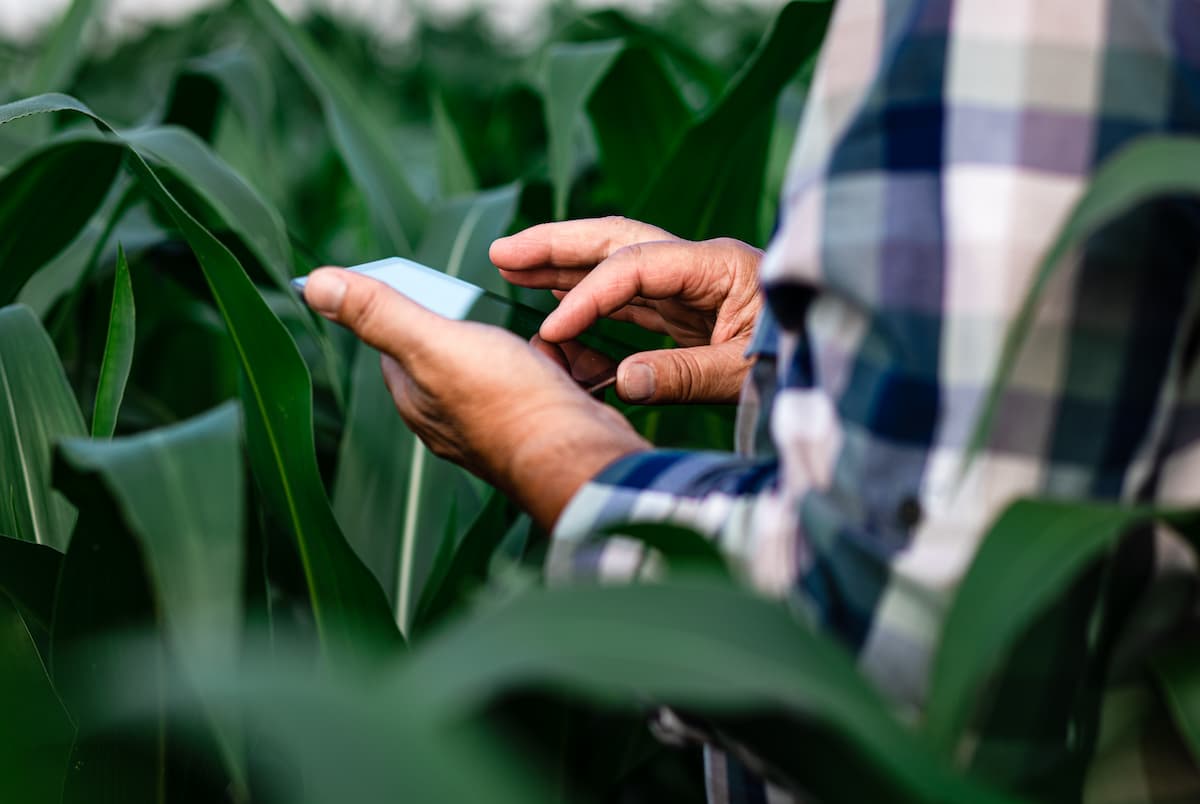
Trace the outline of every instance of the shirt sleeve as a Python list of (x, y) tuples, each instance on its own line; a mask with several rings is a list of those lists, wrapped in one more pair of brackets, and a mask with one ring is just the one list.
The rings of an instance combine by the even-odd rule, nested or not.
[(779, 518), (776, 510), (778, 465), (774, 458), (755, 460), (726, 453), (653, 450), (622, 458), (610, 465), (575, 495), (556, 524), (547, 573), (552, 581), (574, 580), (623, 581), (656, 571), (660, 562), (633, 539), (603, 534), (613, 526), (632, 523), (667, 523), (688, 528), (715, 541), (737, 573), (752, 576), (762, 537)]

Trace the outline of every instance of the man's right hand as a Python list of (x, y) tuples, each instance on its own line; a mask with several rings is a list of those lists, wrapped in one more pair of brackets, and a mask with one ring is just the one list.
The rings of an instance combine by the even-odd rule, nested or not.
[(751, 362), (744, 356), (761, 306), (757, 272), (761, 251), (731, 238), (696, 242), (681, 240), (655, 226), (617, 217), (538, 225), (492, 243), (490, 257), (506, 280), (525, 287), (551, 289), (560, 300), (559, 307), (542, 323), (540, 337), (559, 344), (577, 337), (601, 317), (630, 322), (649, 330), (670, 335), (682, 348), (645, 352), (626, 357), (618, 369), (616, 390), (621, 399), (640, 404), (692, 402), (734, 403)]

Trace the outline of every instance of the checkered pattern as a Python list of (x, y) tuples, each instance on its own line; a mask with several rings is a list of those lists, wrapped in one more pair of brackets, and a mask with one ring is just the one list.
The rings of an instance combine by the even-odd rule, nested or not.
[[(1177, 198), (1146, 204), (1070, 255), (1047, 291), (986, 445), (963, 479), (964, 449), (998, 362), (1005, 336), (1039, 262), (1100, 163), (1139, 136), (1155, 133), (1200, 134), (1200, 1), (1186, 0), (840, 0), (829, 32), (786, 183), (781, 224), (760, 269), (769, 309), (756, 334), (758, 364), (743, 396), (744, 413), (740, 455), (656, 451), (618, 461), (578, 493), (556, 527), (551, 576), (629, 578), (639, 565), (639, 547), (623, 540), (588, 541), (600, 527), (627, 521), (675, 522), (717, 539), (746, 580), (767, 594), (789, 599), (856, 652), (863, 670), (902, 707), (919, 712), (945, 607), (990, 522), (1018, 495), (1083, 497), (1195, 504), (1200, 497), (1200, 376), (1193, 372), (1200, 214), (1196, 205)], [(1137, 672), (1139, 651), (1154, 641), (1143, 620), (1131, 615), (1107, 643), (1123, 677), (1113, 668), (1087, 796), (1096, 801), (1200, 800), (1200, 785), (1190, 764), (1161, 746), (1170, 729), (1156, 728)], [(1164, 631), (1178, 620), (1196, 583), (1196, 558), (1177, 538), (1161, 532), (1135, 540), (1122, 598), (1129, 613), (1152, 611)], [(1051, 680), (1070, 678), (1081, 659), (1048, 623), (1038, 670), (997, 686), (996, 699), (1022, 710), (1045, 704), (1052, 727)], [(1035, 791), (1040, 767), (1054, 763), (1052, 740), (1036, 751), (1006, 743), (1006, 710), (997, 704), (981, 721), (975, 768), (1005, 776), (1022, 769)], [(762, 789), (752, 794), (723, 757), (709, 762), (713, 800), (762, 800)]]

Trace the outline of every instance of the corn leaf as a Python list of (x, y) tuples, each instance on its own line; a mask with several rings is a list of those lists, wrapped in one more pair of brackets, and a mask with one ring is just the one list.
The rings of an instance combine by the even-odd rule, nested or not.
[(118, 253), (107, 339), (101, 365), (92, 422), (92, 437), (109, 438), (115, 432), (119, 410), (131, 369), (135, 342), (135, 304), (127, 259), (122, 247)]
[(227, 165), (216, 156), (203, 141), (185, 129), (169, 127), (157, 127), (125, 133), (124, 140), (146, 158), (176, 174), (210, 206), (233, 232), (237, 233), (279, 287), (286, 290), (291, 277), (292, 253), (285, 225), (277, 210)]
[(654, 53), (643, 47), (628, 48), (613, 62), (587, 102), (587, 112), (596, 136), (604, 176), (614, 185), (623, 209), (631, 210), (644, 192), (648, 179), (659, 171), (669, 158), (673, 147), (692, 122), (692, 115), (674, 82)]
[(470, 594), (486, 582), (489, 564), (496, 549), (505, 537), (510, 521), (516, 514), (515, 508), (500, 491), (492, 490), (482, 508), (460, 539), (444, 537), (432, 564), (413, 618), (412, 629), (426, 629), (434, 625), (469, 599)]
[(1041, 613), (1053, 606), (1076, 578), (1130, 529), (1155, 517), (1194, 534), (1198, 515), (1187, 512), (1154, 511), (1143, 508), (1125, 508), (1110, 504), (1031, 500), (1020, 500), (1008, 508), (990, 529), (960, 585), (944, 623), (941, 640), (934, 659), (924, 729), (933, 744), (948, 752), (952, 750), (975, 709), (976, 695), (1005, 652)]
[(269, 0), (243, 0), (255, 18), (300, 74), (321, 103), (327, 124), (351, 175), (362, 193), (373, 223), (378, 246), (406, 257), (421, 237), (428, 213), (397, 161), (383, 128), (367, 111), (357, 92), (305, 33), (283, 16)]
[(647, 188), (633, 215), (691, 240), (725, 235), (756, 243), (762, 228), (758, 219), (764, 190), (764, 175), (769, 148), (775, 104), (784, 86), (798, 75), (802, 68), (814, 61), (824, 36), (834, 4), (820, 0), (799, 0), (786, 6), (750, 63), (714, 107), (684, 134), (677, 147)]
[(560, 221), (566, 217), (568, 196), (576, 161), (575, 140), (582, 127), (584, 108), (596, 87), (613, 64), (624, 47), (624, 42), (617, 40), (571, 44), (559, 44), (552, 47), (547, 56), (545, 70), (545, 109), (549, 142), (548, 150), (551, 180), (554, 192), (554, 216)]
[(86, 434), (83, 418), (52, 343), (39, 321), (27, 307), (15, 306), (0, 309), (0, 533), (63, 550), (67, 545), (76, 515), (71, 505), (51, 488), (52, 446), (58, 438)]
[(68, 485), (72, 501), (80, 510), (85, 527), (76, 528), (64, 558), (57, 585), (51, 640), (51, 671), (55, 687), (79, 733), (73, 745), (62, 790), (63, 804), (115, 804), (119, 801), (163, 802), (167, 782), (165, 725), (159, 712), (153, 729), (146, 734), (126, 735), (101, 730), (99, 721), (106, 679), (126, 671), (119, 649), (107, 641), (113, 633), (155, 634), (155, 658), (136, 669), (136, 678), (143, 695), (160, 702), (167, 691), (165, 650), (157, 627), (158, 611), (142, 553), (112, 496), (99, 483), (70, 483), (60, 476), (55, 480)]
[[(559, 588), (529, 592), (443, 629), (400, 665), (389, 693), (378, 693), (380, 702), (407, 700), (406, 716), (456, 720), (509, 690), (543, 685), (614, 703), (670, 705), (720, 727), (724, 717), (749, 712), (775, 713), (822, 727), (838, 738), (837, 751), (830, 751), (817, 741), (807, 741), (789, 776), (798, 782), (822, 782), (836, 787), (816, 790), (818, 797), (848, 800), (1001, 802), (1013, 800), (958, 776), (899, 722), (842, 649), (798, 623), (782, 606), (755, 597), (727, 583)], [(886, 798), (863, 798), (859, 791), (886, 789)], [(420, 687), (420, 697), (403, 693)]]
[(443, 196), (454, 196), (472, 193), (478, 189), (478, 184), (455, 124), (446, 107), (445, 100), (441, 94), (435, 94), (432, 103), (434, 128), (438, 146), (438, 167), (440, 188)]
[[(251, 643), (246, 658), (235, 668), (202, 661), (195, 666), (194, 687), (200, 699), (214, 701), (221, 710), (240, 713), (246, 722), (254, 724), (257, 758), (254, 799), (310, 804), (350, 801), (360, 804), (392, 804), (401, 801), (495, 804), (546, 804), (558, 800), (514, 747), (480, 724), (471, 722), (445, 723), (411, 717), (400, 699), (381, 700), (379, 676), (361, 670), (354, 660), (370, 657), (367, 649), (341, 657), (334, 672), (314, 673), (304, 647), (282, 637), (268, 650), (263, 642)], [(123, 635), (115, 640), (126, 669), (108, 674), (105, 693), (96, 697), (104, 709), (100, 722), (150, 730), (156, 726), (157, 706), (137, 685), (135, 671), (157, 659), (153, 637)], [(191, 697), (174, 688), (165, 700), (174, 720), (183, 732), (205, 714)], [(420, 697), (420, 686), (409, 689), (407, 697)], [(203, 649), (205, 632), (192, 638)]]
[[(66, 490), (85, 482), (100, 484), (111, 497), (144, 556), (167, 627), (176, 635), (209, 628), (230, 640), (220, 649), (226, 660), (233, 661), (242, 614), (242, 530), (244, 513), (239, 414), (232, 402), (202, 416), (171, 426), (109, 441), (69, 439), (60, 444), (60, 483), (68, 484)], [(186, 656), (190, 646), (180, 637), (173, 647)]]
[[(88, 531), (115, 527), (136, 545), (156, 611), (172, 653), (185, 669), (202, 658), (206, 663), (234, 665), (240, 643), (242, 614), (244, 491), (238, 410), (232, 403), (177, 425), (110, 441), (66, 440), (60, 447), (56, 484), (83, 505), (105, 496), (105, 521), (88, 520)], [(225, 718), (214, 717), (229, 768), (239, 769), (237, 729)], [(89, 606), (87, 599), (76, 599), (68, 587), (59, 602), (69, 612)], [(200, 657), (188, 636), (197, 632), (212, 633)]]
[(37, 269), (21, 289), (16, 298), (16, 302), (28, 306), (43, 320), (56, 303), (67, 294), (77, 290), (80, 282), (94, 266), (115, 263), (118, 242), (122, 244), (128, 253), (134, 253), (167, 239), (167, 234), (150, 216), (145, 204), (128, 206), (131, 181), (119, 177), (101, 206), (69, 245), (57, 255)]
[[(121, 164), (122, 152), (99, 143), (80, 144), (68, 136), (25, 156), (17, 166), (0, 181), (0, 305), (10, 304), (37, 269), (59, 252), (78, 235), (109, 192)], [(21, 116), (17, 104), (0, 107), (0, 124)]]
[(1187, 644), (1174, 652), (1157, 660), (1154, 664), (1155, 676), (1162, 690), (1165, 701), (1174, 723), (1194, 761), (1200, 762), (1200, 652), (1194, 644)]

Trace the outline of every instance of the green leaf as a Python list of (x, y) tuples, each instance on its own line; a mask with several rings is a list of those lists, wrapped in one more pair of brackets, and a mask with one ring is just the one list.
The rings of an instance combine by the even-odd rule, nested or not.
[(16, 306), (0, 309), (0, 533), (62, 550), (66, 547), (76, 515), (74, 509), (50, 487), (53, 442), (62, 437), (84, 435), (86, 431), (83, 419), (52, 342), (40, 323), (28, 308)]
[(447, 614), (463, 604), (472, 592), (486, 582), (490, 560), (506, 534), (509, 522), (515, 513), (513, 504), (500, 492), (492, 489), (486, 502), (461, 539), (443, 538), (429, 573), (413, 618), (413, 631), (424, 630), (442, 620)]
[(389, 692), (376, 693), (380, 702), (405, 700), (408, 717), (456, 720), (511, 690), (548, 687), (625, 705), (667, 704), (718, 724), (749, 712), (775, 713), (823, 727), (840, 739), (841, 754), (822, 753), (820, 743), (807, 743), (796, 764), (813, 777), (832, 778), (822, 767), (837, 767), (838, 798), (855, 802), (859, 776), (869, 772), (873, 783), (886, 786), (889, 801), (1010, 801), (960, 777), (901, 725), (842, 648), (802, 626), (780, 605), (757, 598), (729, 584), (706, 584), (570, 587), (527, 592), (505, 604), (483, 609), (434, 635), (401, 664)]
[(436, 457), (406, 428), (382, 379), (379, 353), (359, 344), (353, 368), (350, 402), (338, 455), (338, 468), (333, 491), (333, 509), (351, 545), (385, 590), (397, 623), (406, 634), (424, 577), (442, 538), (442, 524), (453, 507), (468, 520), (481, 505), (482, 484), (460, 468)]
[(1038, 616), (1057, 602), (1069, 585), (1125, 532), (1154, 516), (1192, 532), (1198, 515), (1181, 512), (1156, 512), (1143, 508), (1123, 508), (1112, 504), (1022, 500), (1010, 505), (990, 529), (958, 589), (944, 623), (940, 643), (934, 658), (924, 728), (932, 742), (946, 752), (952, 751), (974, 710), (977, 694), (1006, 651)]
[(211, 141), (219, 120), (220, 104), (223, 95), (267, 157), (266, 145), (269, 128), (275, 108), (275, 91), (269, 70), (261, 54), (246, 46), (233, 46), (188, 60), (184, 64), (172, 87), (164, 124), (184, 126), (206, 141)]
[(451, 275), (459, 277), (500, 295), (507, 295), (510, 287), (502, 278), (488, 257), (488, 251), (492, 242), (507, 231), (516, 213), (521, 190), (520, 184), (512, 184), (468, 196), (441, 201), (434, 207), (425, 236), (417, 253), (417, 261)]
[(434, 128), (438, 145), (438, 163), (441, 192), (446, 196), (455, 196), (475, 192), (478, 188), (478, 184), (454, 122), (447, 111), (444, 98), (441, 94), (435, 94), (432, 103)]
[[(130, 155), (130, 166), (147, 195), (164, 208), (194, 252), (232, 340), (243, 372), (242, 394), (251, 466), (269, 508), (293, 537), (299, 553), (318, 630), (326, 643), (351, 640), (353, 634), (368, 633), (376, 644), (396, 637), (382, 593), (341, 535), (326, 496), (316, 462), (313, 429), (311, 383), (307, 368), (286, 328), (270, 310), (234, 255), (179, 204), (140, 153), (116, 136), (97, 134), (95, 140), (81, 140), (74, 146), (90, 148), (100, 142)], [(75, 99), (54, 94), (0, 107), (0, 121), (24, 114), (59, 111), (83, 113), (111, 132), (106, 123)]]
[(250, 47), (235, 46), (189, 60), (185, 67), (190, 74), (207, 76), (217, 84), (226, 95), (231, 105), (254, 134), (266, 140), (276, 103), (275, 87), (269, 68), (260, 52)]
[[(83, 505), (102, 496), (109, 499), (102, 509), (120, 518), (105, 521), (85, 520), (88, 531), (119, 527), (135, 543), (153, 602), (147, 604), (162, 624), (172, 653), (186, 670), (197, 661), (234, 666), (240, 644), (242, 617), (244, 490), (238, 409), (232, 402), (203, 416), (176, 425), (110, 441), (66, 440), (60, 447), (57, 484)], [(237, 730), (226, 718), (214, 717), (229, 768), (239, 768)], [(202, 657), (189, 636), (198, 633), (209, 634)], [(68, 596), (61, 604), (69, 608), (87, 603)]]
[(1087, 190), (1077, 203), (1055, 240), (1038, 265), (1025, 298), (1007, 333), (998, 364), (967, 447), (967, 458), (963, 465), (964, 474), (990, 434), (1000, 397), (1009, 382), (1021, 348), (1030, 330), (1042, 296), (1051, 279), (1064, 263), (1064, 257), (1088, 238), (1140, 204), (1153, 198), (1177, 194), (1194, 196), (1200, 192), (1200, 138), (1146, 136), (1137, 139), (1110, 158), (1096, 171)]
[(587, 109), (598, 144), (605, 177), (616, 186), (624, 209), (632, 209), (645, 189), (648, 177), (655, 175), (669, 157), (673, 146), (692, 122), (692, 115), (674, 83), (655, 54), (645, 48), (630, 48), (622, 52), (596, 87), (587, 104)]
[(400, 256), (410, 255), (413, 244), (420, 241), (428, 213), (395, 159), (385, 130), (370, 114), (356, 89), (335, 67), (309, 37), (279, 12), (269, 0), (243, 0), (255, 18), (300, 74), (321, 103), (327, 124), (351, 175), (362, 193), (373, 224), (378, 245)]
[(729, 568), (722, 553), (713, 541), (690, 529), (662, 523), (630, 523), (607, 526), (601, 534), (596, 534), (595, 539), (600, 540), (613, 535), (636, 541), (656, 552), (664, 559), (669, 569), (709, 573), (731, 581)]
[(0, 800), (25, 804), (59, 804), (71, 745), (74, 735), (74, 728), (53, 688), (26, 623), (24, 610), (15, 605), (6, 594), (0, 594), (0, 708), (5, 714), (0, 720)]
[[(79, 732), (72, 750), (62, 794), (64, 804), (130, 801), (162, 802), (166, 783), (166, 739), (161, 707), (167, 688), (165, 649), (157, 628), (158, 612), (143, 555), (114, 499), (99, 483), (75, 482), (60, 477), (55, 479), (65, 482), (86, 526), (77, 527), (65, 555), (57, 585), (51, 640), (51, 667), (54, 685)], [(100, 716), (104, 708), (104, 692), (108, 679), (127, 671), (124, 655), (113, 635), (127, 633), (154, 634), (154, 657), (137, 668), (135, 676), (141, 692), (158, 710), (152, 734), (134, 735), (103, 729)]]
[(551, 181), (554, 192), (554, 213), (557, 220), (566, 218), (568, 196), (575, 166), (575, 139), (582, 125), (584, 108), (596, 87), (613, 64), (624, 47), (622, 40), (571, 44), (556, 44), (550, 48), (545, 64), (545, 109), (549, 142), (549, 158)]
[(278, 211), (226, 164), (201, 140), (184, 128), (159, 127), (130, 132), (122, 135), (124, 140), (144, 157), (165, 167), (182, 180), (216, 211), (222, 221), (240, 237), (279, 287), (286, 290), (291, 277), (292, 253), (285, 225)]
[(94, 265), (116, 262), (117, 242), (122, 243), (130, 254), (167, 239), (167, 234), (151, 219), (145, 203), (126, 208), (130, 182), (119, 178), (109, 195), (89, 222), (66, 248), (36, 271), (19, 291), (16, 302), (29, 306), (43, 320), (63, 296), (75, 290)]
[[(348, 800), (360, 804), (394, 804), (401, 801), (499, 804), (547, 804), (554, 800), (529, 762), (513, 746), (478, 722), (444, 723), (411, 716), (402, 698), (421, 695), (419, 684), (404, 695), (382, 700), (380, 676), (352, 662), (370, 655), (365, 649), (342, 658), (338, 665), (359, 670), (313, 673), (307, 652), (286, 639), (277, 639), (274, 644), (250, 642), (245, 660), (235, 669), (204, 662), (197, 664), (194, 685), (200, 697), (216, 702), (222, 710), (238, 713), (253, 729), (256, 749), (256, 800), (319, 804)], [(157, 710), (137, 684), (133, 671), (156, 659), (154, 641), (125, 638), (117, 640), (128, 670), (109, 674), (107, 687), (100, 699), (108, 723), (153, 726)], [(167, 700), (177, 726), (186, 733), (188, 725), (204, 715), (186, 695), (172, 694)], [(192, 637), (203, 647), (204, 633)]]
[(107, 340), (101, 365), (92, 422), (92, 436), (100, 438), (110, 438), (115, 431), (119, 411), (131, 369), (135, 342), (135, 310), (133, 292), (128, 263), (122, 247), (118, 252)]
[(1163, 693), (1166, 704), (1177, 729), (1194, 761), (1200, 762), (1200, 652), (1194, 644), (1188, 644), (1154, 662), (1154, 673)]
[(754, 57), (717, 104), (685, 133), (672, 155), (651, 182), (632, 215), (662, 227), (682, 237), (699, 240), (717, 236), (735, 237), (753, 243), (761, 233), (759, 219), (775, 104), (785, 85), (796, 77), (802, 68), (816, 60), (834, 4), (820, 0), (799, 0), (786, 5)]
[[(232, 662), (242, 618), (242, 534), (244, 514), (242, 465), (239, 418), (236, 405), (229, 403), (210, 413), (179, 424), (109, 441), (70, 439), (60, 444), (61, 472), (59, 479), (73, 486), (83, 482), (99, 483), (111, 496), (145, 556), (149, 573), (167, 625), (176, 638), (175, 649), (186, 656), (190, 649), (181, 635), (207, 628), (229, 641), (220, 650)], [(211, 640), (206, 649), (211, 652), (215, 646)]]
[[(17, 166), (0, 180), (0, 264), (0, 305), (10, 304), (36, 270), (62, 250), (76, 237), (103, 201), (115, 179), (122, 159), (120, 151), (95, 142), (82, 143), (67, 137), (25, 156)], [(3, 113), (18, 104), (0, 107), (0, 124), (14, 118)]]

